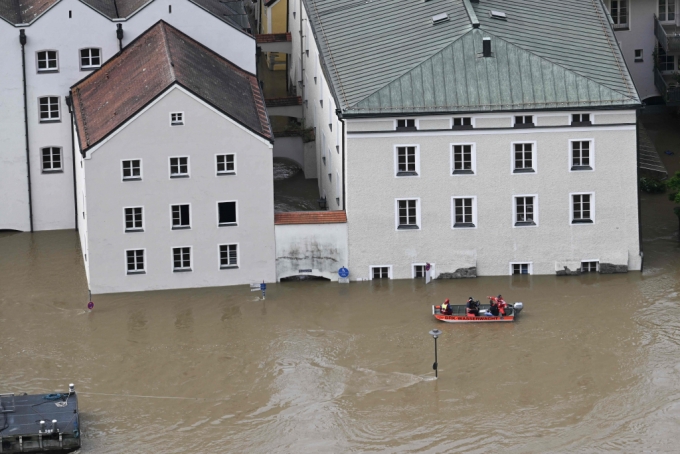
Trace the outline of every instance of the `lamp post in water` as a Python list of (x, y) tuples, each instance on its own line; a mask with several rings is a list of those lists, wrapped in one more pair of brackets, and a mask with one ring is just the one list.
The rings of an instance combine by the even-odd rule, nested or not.
[(435, 375), (436, 379), (438, 376), (438, 372), (437, 351), (437, 338), (441, 335), (441, 331), (437, 329), (433, 329), (428, 333), (433, 336), (434, 340), (435, 352), (435, 361), (433, 365), (433, 369), (435, 370)]

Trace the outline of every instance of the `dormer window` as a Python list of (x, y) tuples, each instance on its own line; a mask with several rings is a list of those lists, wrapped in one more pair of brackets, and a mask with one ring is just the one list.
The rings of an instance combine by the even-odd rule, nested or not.
[(574, 126), (587, 126), (592, 125), (590, 114), (585, 113), (587, 114), (572, 114), (572, 118), (571, 125)]
[(521, 116), (515, 116), (515, 122), (514, 127), (517, 128), (530, 128), (535, 126), (534, 121), (534, 117), (531, 115), (525, 115)]
[(453, 129), (473, 129), (472, 121), (472, 117), (456, 117), (458, 118), (453, 118), (452, 130)]
[(170, 114), (170, 122), (171, 126), (177, 126), (184, 125), (183, 117), (183, 113), (181, 112), (174, 112)]
[(399, 131), (413, 131), (417, 130), (416, 126), (415, 119), (398, 119), (397, 122), (396, 130)]
[(58, 56), (57, 51), (51, 50), (47, 50), (43, 51), (37, 51), (37, 70), (39, 73), (46, 72), (57, 72), (59, 68), (58, 67)]

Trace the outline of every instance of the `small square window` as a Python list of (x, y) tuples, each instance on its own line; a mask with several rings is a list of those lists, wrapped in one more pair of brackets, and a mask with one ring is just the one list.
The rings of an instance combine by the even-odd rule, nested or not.
[(171, 157), (170, 160), (170, 178), (185, 178), (189, 177), (189, 157)]
[(135, 250), (126, 250), (126, 264), (127, 274), (141, 274), (145, 273), (145, 253), (144, 249), (139, 249)]
[(143, 231), (143, 207), (133, 207), (124, 209), (125, 215), (125, 232), (139, 232)]
[(234, 200), (229, 202), (218, 202), (218, 226), (232, 226), (237, 225), (237, 204)]
[(42, 172), (46, 173), (63, 172), (62, 163), (61, 148), (57, 147), (47, 147), (42, 149)]
[(57, 51), (46, 50), (37, 52), (37, 70), (39, 73), (46, 72), (54, 72), (58, 71), (58, 56)]
[(417, 151), (415, 146), (404, 146), (400, 147), (397, 147), (397, 171), (396, 176), (417, 176), (418, 172)]
[(413, 265), (413, 274), (414, 278), (424, 278), (425, 276), (425, 265)]
[(141, 160), (137, 159), (132, 160), (126, 160), (122, 161), (122, 165), (123, 181), (134, 180), (141, 180)]
[(171, 126), (175, 126), (184, 125), (183, 114), (182, 112), (174, 112), (170, 114), (170, 122)]
[(572, 114), (572, 120), (571, 125), (574, 126), (587, 126), (592, 125), (590, 114), (585, 113), (587, 114)]
[(415, 131), (417, 129), (415, 119), (398, 119), (397, 122), (397, 130), (411, 131)]
[(222, 155), (217, 155), (216, 157), (217, 175), (235, 175), (235, 154), (224, 154)]
[(517, 128), (528, 128), (533, 127), (535, 126), (534, 121), (534, 119), (532, 115), (523, 115), (521, 116), (515, 116), (515, 122), (514, 127)]
[(238, 268), (238, 245), (234, 244), (230, 244), (226, 245), (219, 245), (220, 265), (220, 269)]
[(191, 228), (190, 221), (190, 204), (184, 204), (180, 205), (171, 205), (172, 230), (183, 229), (187, 229)]
[(453, 118), (452, 130), (453, 129), (473, 129), (471, 117), (456, 117), (458, 118)]
[(59, 97), (55, 96), (48, 96), (39, 98), (39, 102), (40, 122), (53, 122), (60, 121), (60, 112)]
[(581, 272), (584, 273), (595, 273), (599, 271), (599, 261), (582, 261), (581, 264)]
[(192, 271), (191, 266), (191, 247), (177, 247), (173, 249), (173, 271), (176, 272)]
[(634, 54), (634, 61), (637, 62), (643, 62), (643, 49), (635, 49)]
[(97, 48), (89, 48), (85, 49), (80, 49), (80, 64), (82, 70), (87, 70), (99, 68), (101, 65), (101, 49)]
[(531, 274), (531, 264), (529, 263), (512, 263), (511, 266), (512, 274), (515, 275), (522, 275)]
[(389, 279), (390, 277), (390, 270), (389, 266), (373, 266), (375, 267), (371, 267), (371, 276), (373, 280), (382, 279)]

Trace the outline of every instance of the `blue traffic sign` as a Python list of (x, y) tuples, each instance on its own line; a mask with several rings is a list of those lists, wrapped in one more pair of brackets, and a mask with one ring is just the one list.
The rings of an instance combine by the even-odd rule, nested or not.
[(344, 266), (339, 269), (338, 273), (341, 278), (347, 278), (349, 275), (349, 270), (345, 267)]
[(266, 289), (266, 285), (265, 283), (261, 283), (260, 286), (260, 290), (265, 291)]

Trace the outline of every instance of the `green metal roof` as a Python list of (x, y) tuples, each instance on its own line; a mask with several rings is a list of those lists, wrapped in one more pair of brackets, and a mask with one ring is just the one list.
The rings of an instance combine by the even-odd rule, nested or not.
[[(485, 0), (467, 5), (475, 14), (469, 13), (463, 0), (304, 0), (316, 41), (320, 49), (323, 68), (339, 107), (345, 115), (392, 115), (396, 114), (560, 108), (584, 108), (638, 105), (640, 101), (613, 34), (607, 13), (599, 0)], [(482, 57), (482, 37), (491, 37), (492, 57)], [(447, 12), (450, 21), (432, 25), (432, 16)], [(488, 13), (492, 10), (506, 12), (507, 20), (492, 19)], [(480, 28), (472, 28), (473, 15), (477, 16)]]

